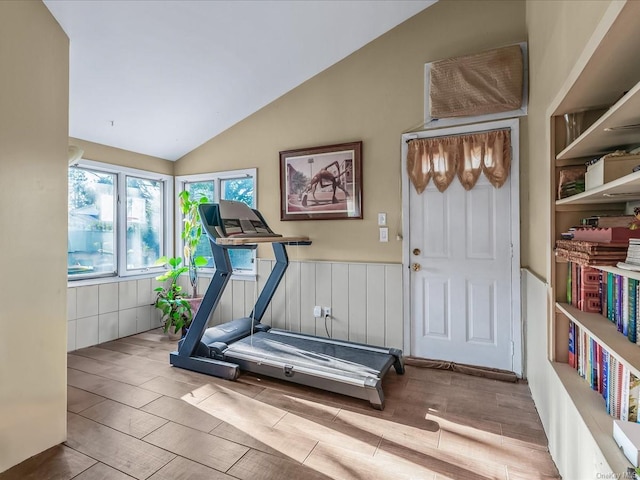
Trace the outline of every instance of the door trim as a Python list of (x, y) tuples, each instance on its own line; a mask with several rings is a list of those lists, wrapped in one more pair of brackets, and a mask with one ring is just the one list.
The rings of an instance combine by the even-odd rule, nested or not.
[(513, 353), (512, 366), (514, 372), (521, 378), (523, 370), (523, 330), (521, 310), (520, 267), (520, 212), (519, 167), (520, 153), (519, 118), (452, 127), (428, 129), (423, 131), (403, 134), (401, 144), (402, 195), (403, 241), (402, 249), (403, 279), (403, 338), (403, 349), (406, 355), (411, 355), (411, 339), (413, 334), (411, 316), (412, 309), (410, 267), (410, 208), (409, 204), (411, 187), (406, 167), (407, 141), (412, 139), (464, 134), (482, 131), (507, 128), (511, 129), (512, 158), (509, 179), (511, 190), (511, 204), (512, 208), (511, 223), (512, 249), (511, 272), (512, 297), (511, 339), (513, 346)]

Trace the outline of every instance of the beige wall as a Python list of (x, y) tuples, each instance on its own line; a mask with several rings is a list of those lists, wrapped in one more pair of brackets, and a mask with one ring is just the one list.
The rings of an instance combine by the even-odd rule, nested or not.
[[(423, 70), (425, 62), (476, 52), (525, 40), (524, 2), (443, 0), (363, 48), (180, 159), (176, 165), (175, 174), (180, 175), (239, 168), (258, 167), (258, 206), (274, 230), (283, 233), (308, 234), (314, 242), (312, 246), (298, 249), (297, 256), (306, 259), (348, 261), (401, 262), (401, 242), (396, 240), (402, 225), (400, 140), (403, 133), (420, 127), (423, 117)], [(363, 220), (279, 222), (279, 151), (345, 142), (363, 140)], [(378, 243), (377, 212), (387, 212), (390, 243)], [(272, 256), (265, 249), (259, 256)]]
[(550, 223), (550, 143), (547, 110), (564, 82), (588, 39), (610, 3), (606, 0), (596, 1), (585, 1), (566, 0), (562, 1), (528, 1), (526, 9), (526, 17), (529, 40), (530, 98), (528, 124), (529, 152), (524, 156), (521, 171), (522, 198), (527, 198), (522, 207), (522, 265), (527, 266), (537, 274), (548, 280), (550, 275), (548, 271)]
[(0, 250), (3, 256), (2, 306), (0, 315), (0, 472), (33, 455), (66, 439), (66, 299), (67, 169), (69, 41), (42, 2), (2, 1), (0, 5), (0, 179)]
[(521, 168), (522, 197), (528, 200), (522, 204), (522, 263), (535, 274), (524, 272), (523, 314), (526, 319), (526, 360), (527, 376), (534, 400), (549, 440), (549, 449), (563, 478), (598, 478), (598, 474), (605, 475), (608, 467), (600, 449), (559, 379), (547, 356), (548, 292), (550, 257), (550, 143), (547, 110), (563, 84), (586, 43), (611, 2), (607, 1), (527, 1), (526, 16), (529, 41), (530, 99), (528, 122), (529, 149)]
[(145, 170), (168, 175), (173, 175), (174, 162), (151, 156), (137, 153), (121, 149), (70, 137), (69, 140), (69, 145), (76, 145), (84, 150), (83, 158), (85, 159), (138, 169)]

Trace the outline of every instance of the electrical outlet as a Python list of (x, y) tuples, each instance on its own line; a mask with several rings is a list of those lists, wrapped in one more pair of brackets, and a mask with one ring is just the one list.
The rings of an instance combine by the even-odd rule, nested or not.
[(331, 307), (324, 307), (324, 316), (327, 317), (331, 317)]
[(314, 317), (321, 317), (322, 315), (322, 307), (320, 306), (314, 306), (313, 313)]

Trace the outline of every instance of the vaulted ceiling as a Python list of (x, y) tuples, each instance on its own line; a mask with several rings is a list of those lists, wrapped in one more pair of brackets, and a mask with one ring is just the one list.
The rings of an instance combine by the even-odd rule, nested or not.
[(70, 136), (102, 144), (172, 160), (177, 159), (432, 4), (434, 0), (125, 0), (43, 0), (46, 5), (70, 38)]

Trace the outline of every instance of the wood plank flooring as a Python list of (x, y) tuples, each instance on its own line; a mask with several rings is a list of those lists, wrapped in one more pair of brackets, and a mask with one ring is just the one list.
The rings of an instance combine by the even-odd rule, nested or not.
[(446, 371), (407, 366), (406, 375), (398, 376), (392, 368), (384, 380), (386, 410), (377, 412), (364, 401), (245, 373), (235, 383), (169, 366), (168, 354), (176, 345), (157, 330), (69, 353), (68, 358), (68, 440), (0, 474), (0, 480), (50, 479), (55, 480), (212, 480), (341, 479), (500, 480), (560, 478), (547, 449), (547, 441), (526, 383), (508, 383)]

